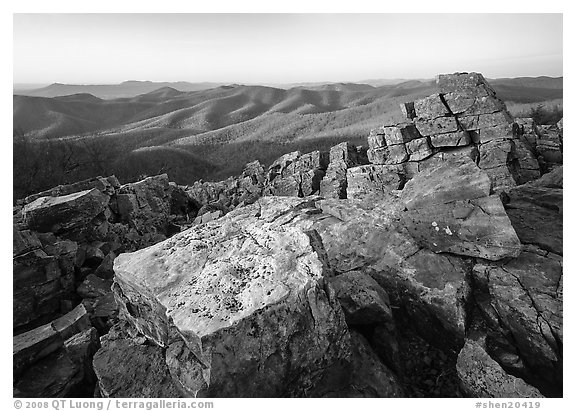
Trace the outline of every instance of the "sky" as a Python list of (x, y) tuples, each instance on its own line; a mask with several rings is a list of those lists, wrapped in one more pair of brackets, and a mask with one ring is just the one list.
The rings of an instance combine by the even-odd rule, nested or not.
[(529, 76), (562, 76), (563, 50), (562, 37), (563, 27), (562, 14), (371, 14), (14, 14), (13, 23), (13, 83), (47, 84), (57, 82), (71, 84), (110, 84), (129, 80), (252, 83), (264, 84), (331, 81), (360, 81), (364, 79), (398, 79), (433, 78), (436, 74), (460, 71), (478, 71), (490, 78)]

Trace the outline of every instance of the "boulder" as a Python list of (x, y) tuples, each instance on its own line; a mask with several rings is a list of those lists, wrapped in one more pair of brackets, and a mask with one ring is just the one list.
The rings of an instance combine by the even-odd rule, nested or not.
[(535, 388), (531, 386), (519, 378), (513, 376), (505, 372), (500, 365), (487, 354), (483, 340), (477, 341), (478, 340), (467, 339), (465, 344), (458, 356), (456, 367), (458, 377), (463, 390), (469, 397), (486, 398), (543, 398), (542, 394)]
[(172, 379), (164, 358), (163, 350), (159, 346), (139, 344), (130, 338), (118, 338), (116, 339), (104, 339), (102, 346), (94, 356), (93, 365), (98, 382), (99, 393), (103, 397), (108, 398), (112, 397), (123, 398), (180, 398), (182, 394)]
[(422, 136), (429, 136), (437, 134), (453, 132), (457, 132), (459, 129), (459, 127), (455, 117), (440, 117), (433, 119), (422, 119), (418, 118), (415, 120), (415, 124), (418, 131)]
[(345, 314), (346, 321), (349, 325), (356, 324), (372, 324), (389, 322), (393, 322), (392, 312), (390, 306), (388, 295), (373, 278), (368, 275), (358, 271), (350, 271), (330, 278), (329, 283), (333, 288), (337, 298)]
[(458, 132), (439, 134), (431, 136), (430, 139), (431, 145), (436, 148), (447, 147), (454, 147), (465, 146), (470, 145), (471, 141), (469, 133), (465, 131), (458, 131)]
[[(417, 128), (411, 123), (406, 123), (393, 126), (387, 126), (382, 128), (383, 133), (385, 142), (387, 146), (402, 144), (412, 141), (414, 139), (422, 137), (419, 133)], [(370, 146), (370, 148), (379, 148), (374, 146)]]
[(523, 361), (532, 371), (522, 377), (531, 379), (530, 383), (547, 395), (561, 395), (562, 379), (562, 366), (563, 326), (562, 315), (563, 287), (562, 260), (559, 255), (546, 252), (535, 247), (528, 247), (515, 259), (505, 262), (489, 264), (477, 264), (473, 271), (475, 278), (487, 285), (491, 305), (494, 309), (504, 336), (509, 336)]
[(467, 96), (475, 97), (478, 96), (487, 96), (496, 94), (485, 79), (481, 73), (469, 73), (463, 72), (461, 73), (447, 74), (439, 75), (437, 79), (437, 84), (441, 94), (455, 93)]
[(31, 229), (41, 232), (51, 232), (58, 233), (75, 228), (89, 225), (93, 219), (105, 209), (108, 203), (109, 197), (98, 190), (94, 189), (82, 191), (64, 196), (52, 197), (41, 197), (26, 205), (23, 209), (23, 216), (26, 223)]
[(444, 103), (440, 94), (433, 94), (427, 97), (414, 101), (414, 109), (417, 117), (421, 118), (432, 119), (439, 117), (447, 116), (451, 114), (450, 111)]
[(122, 254), (115, 261), (115, 290), (122, 315), (149, 339), (177, 357), (178, 370), (171, 370), (189, 396), (251, 396), (308, 395), (315, 390), (322, 391), (322, 382), (329, 374), (344, 372), (349, 361), (349, 338), (342, 311), (324, 277), (329, 273), (320, 243), (315, 235), (297, 228), (283, 217), (291, 210), (296, 198), (265, 197), (253, 205), (235, 210), (219, 221), (194, 227), (163, 242), (137, 252)]
[(347, 198), (362, 198), (366, 196), (380, 196), (385, 195), (392, 190), (396, 190), (401, 189), (404, 183), (404, 174), (403, 169), (397, 166), (381, 165), (365, 165), (347, 169)]
[(424, 137), (424, 138), (415, 139), (410, 142), (406, 144), (406, 150), (410, 157), (410, 161), (420, 161), (431, 156), (433, 153), (432, 149), (429, 144), (428, 138)]
[(346, 387), (336, 392), (332, 392), (326, 395), (327, 397), (354, 398), (397, 398), (405, 396), (402, 387), (394, 373), (381, 362), (370, 346), (366, 338), (356, 331), (351, 331), (352, 351), (352, 370), (350, 378), (350, 384)]
[(109, 196), (113, 195), (120, 185), (116, 177), (112, 176), (105, 178), (99, 176), (67, 185), (60, 185), (45, 191), (33, 194), (24, 199), (24, 203), (27, 204), (32, 202), (41, 197), (56, 197), (65, 196), (70, 194), (93, 189), (98, 189), (100, 192)]

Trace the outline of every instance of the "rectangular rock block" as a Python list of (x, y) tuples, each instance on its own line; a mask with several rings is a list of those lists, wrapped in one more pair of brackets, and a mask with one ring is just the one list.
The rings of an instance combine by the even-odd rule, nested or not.
[(384, 134), (386, 142), (388, 146), (405, 143), (417, 138), (420, 138), (421, 136), (418, 132), (417, 128), (412, 124), (402, 124), (400, 125), (392, 126), (384, 128)]
[(375, 135), (372, 135), (368, 136), (368, 144), (370, 149), (374, 149), (381, 148), (386, 146), (386, 142), (383, 135), (377, 135), (379, 134)]
[(406, 144), (406, 149), (409, 155), (411, 161), (419, 161), (431, 156), (434, 153), (428, 143), (428, 137), (424, 137), (422, 138), (413, 140)]
[(436, 134), (452, 132), (458, 131), (458, 124), (455, 117), (440, 117), (435, 119), (430, 120), (417, 118), (416, 121), (416, 127), (419, 132), (422, 136), (430, 136)]
[(445, 116), (451, 114), (447, 107), (443, 102), (441, 96), (438, 94), (433, 94), (422, 99), (416, 100), (414, 103), (414, 107), (417, 118), (428, 119), (432, 119)]
[(373, 164), (386, 164), (386, 161), (388, 157), (388, 148), (386, 147), (381, 147), (383, 148), (370, 149), (367, 151), (368, 161)]
[(388, 156), (386, 160), (386, 164), (399, 164), (408, 160), (408, 156), (409, 157), (404, 144), (399, 144), (388, 147)]
[(434, 147), (451, 147), (466, 146), (471, 143), (470, 134), (466, 131), (456, 131), (458, 132), (447, 133), (434, 135), (430, 137), (431, 145)]
[(482, 74), (473, 72), (471, 73), (459, 73), (439, 75), (437, 80), (437, 84), (441, 94), (445, 94), (453, 92), (473, 97), (495, 95), (494, 91), (485, 79)]
[(400, 106), (402, 112), (407, 119), (410, 120), (414, 119), (416, 116), (415, 107), (415, 103), (413, 102), (407, 102), (405, 103), (401, 103)]
[(510, 140), (518, 138), (520, 134), (518, 125), (515, 123), (508, 123), (492, 127), (481, 128), (478, 132), (478, 142), (485, 143), (496, 140)]

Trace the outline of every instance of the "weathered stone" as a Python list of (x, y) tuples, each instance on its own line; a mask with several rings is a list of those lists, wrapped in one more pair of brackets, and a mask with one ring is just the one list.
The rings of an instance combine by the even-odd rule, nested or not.
[(353, 366), (351, 376), (351, 380), (349, 386), (339, 391), (330, 393), (325, 396), (332, 397), (357, 398), (396, 398), (405, 396), (404, 392), (399, 382), (395, 376), (379, 359), (364, 336), (355, 331), (351, 331), (352, 347), (352, 362)]
[(438, 94), (433, 94), (427, 97), (414, 101), (414, 107), (417, 117), (421, 119), (434, 119), (438, 117), (446, 116), (451, 114), (447, 107), (443, 102), (441, 96)]
[(449, 93), (443, 96), (447, 104), (453, 114), (457, 114), (465, 116), (468, 115), (474, 115), (489, 114), (506, 110), (506, 106), (502, 100), (492, 95), (472, 97), (458, 93)]
[(65, 340), (76, 334), (81, 332), (90, 328), (90, 322), (88, 314), (85, 308), (81, 303), (71, 311), (55, 320), (51, 324), (52, 328)]
[(535, 248), (523, 251), (518, 258), (499, 264), (486, 265), (482, 264), (474, 266), (474, 271), (486, 278), (491, 302), (506, 333), (511, 334), (515, 346), (526, 364), (538, 373), (531, 373), (532, 383), (543, 392), (556, 393), (561, 392), (563, 331), (562, 320), (562, 264), (560, 256), (550, 253), (545, 256)]
[[(313, 247), (321, 247), (313, 238), (283, 218), (294, 203), (293, 198), (265, 197), (256, 204), (236, 210), (226, 215), (222, 221), (194, 227), (163, 242), (135, 253), (122, 254), (115, 261), (116, 283), (114, 289), (122, 302), (120, 308), (123, 316), (148, 338), (165, 347), (170, 345), (169, 330), (174, 327), (201, 366), (209, 371), (210, 380), (196, 381), (186, 392), (199, 396), (246, 396), (303, 395), (306, 387), (316, 386), (326, 373), (338, 373), (349, 360), (349, 342), (343, 315), (331, 292), (322, 282), (328, 268)], [(230, 375), (236, 375), (234, 384), (230, 384)], [(269, 212), (279, 215), (275, 219)]]
[(80, 333), (76, 334), (65, 341), (63, 349), (39, 361), (26, 370), (15, 382), (15, 396), (31, 398), (78, 397), (84, 397), (92, 395), (95, 379), (91, 364), (92, 357), (98, 348), (99, 342), (96, 329), (90, 328)]
[(426, 169), (418, 174), (405, 185), (400, 197), (409, 210), (418, 209), (434, 205), (439, 205), (458, 200), (469, 200), (487, 197), (490, 193), (490, 181), (485, 172), (479, 169), (472, 160), (465, 156), (452, 158), (448, 161), (442, 162), (439, 166)]
[(434, 135), (430, 137), (430, 141), (432, 146), (437, 148), (446, 147), (452, 147), (465, 146), (470, 145), (471, 141), (469, 133), (465, 131), (456, 131), (458, 132), (440, 134)]
[(140, 345), (129, 339), (119, 339), (103, 341), (101, 349), (94, 355), (93, 364), (94, 370), (98, 379), (98, 385), (100, 393), (103, 397), (132, 398), (177, 398), (183, 396), (172, 379), (165, 362), (163, 353), (160, 347), (149, 345)]
[(494, 95), (495, 93), (483, 76), (479, 73), (464, 73), (444, 74), (438, 76), (437, 83), (440, 93), (445, 94), (454, 92), (460, 94), (473, 97), (480, 96), (487, 96)]
[(213, 221), (223, 216), (223, 211), (221, 210), (216, 210), (214, 211), (205, 213), (195, 218), (194, 223), (197, 224), (204, 224), (208, 222)]
[(386, 147), (386, 142), (383, 134), (374, 134), (376, 135), (372, 135), (368, 136), (368, 140), (369, 148), (372, 149), (376, 149), (384, 147)]
[(534, 121), (531, 117), (527, 117), (529, 118), (515, 118), (514, 120), (517, 125), (518, 123), (519, 129), (521, 134), (525, 134), (536, 133), (536, 125)]
[(416, 114), (414, 102), (408, 102), (404, 103), (401, 103), (400, 106), (402, 112), (407, 119), (410, 120), (414, 119), (416, 116)]
[(378, 283), (368, 275), (358, 271), (351, 271), (332, 277), (329, 281), (344, 312), (346, 321), (349, 325), (356, 324), (370, 324), (390, 322), (393, 321), (392, 313), (388, 296)]
[(514, 142), (509, 140), (494, 140), (480, 146), (479, 151), (480, 155), (479, 162), (479, 167), (486, 171), (492, 182), (492, 187), (494, 191), (500, 191), (506, 188), (516, 186), (516, 182), (513, 175), (517, 166), (514, 162), (515, 158), (514, 149)]
[(41, 197), (26, 205), (23, 210), (23, 214), (25, 222), (31, 229), (42, 232), (46, 232), (50, 231), (56, 233), (89, 224), (96, 216), (102, 212), (107, 205), (109, 197), (103, 194), (98, 189), (92, 189), (58, 197)]
[(519, 126), (515, 123), (507, 123), (499, 126), (484, 128), (480, 129), (477, 133), (479, 143), (486, 143), (495, 140), (506, 140), (517, 139), (520, 134)]
[(373, 164), (386, 164), (388, 156), (388, 148), (386, 147), (381, 147), (383, 148), (369, 149), (368, 148), (367, 154), (369, 162)]
[[(402, 226), (400, 218), (404, 208), (402, 203), (391, 197), (379, 199), (375, 204), (365, 200), (323, 200), (317, 204), (324, 213), (316, 216), (318, 221), (310, 226), (318, 231), (321, 236), (332, 268), (337, 272), (344, 272), (356, 270), (369, 274), (386, 290), (393, 304), (404, 308), (416, 327), (422, 334), (427, 335), (434, 344), (456, 347), (463, 342), (466, 317), (465, 305), (469, 294), (469, 287), (466, 280), (466, 266), (456, 257), (435, 254), (427, 250), (422, 250)], [(325, 214), (335, 216), (328, 219)]]
[(326, 198), (346, 198), (347, 181), (346, 177), (348, 165), (342, 161), (337, 162), (331, 162), (328, 167), (324, 176), (320, 183), (320, 195)]
[(422, 136), (430, 136), (436, 134), (454, 132), (458, 131), (458, 124), (455, 117), (441, 117), (434, 119), (424, 119), (416, 118), (415, 123), (416, 127)]
[(488, 355), (485, 349), (483, 341), (478, 341), (467, 339), (463, 349), (460, 351), (456, 367), (459, 380), (462, 388), (470, 397), (485, 398), (538, 398), (543, 397), (537, 389), (527, 384), (521, 379), (508, 374), (503, 370), (501, 366)]
[(563, 218), (562, 214), (563, 194), (563, 189), (534, 186), (530, 183), (506, 191), (509, 201), (505, 206), (511, 222), (521, 241), (527, 244), (534, 244), (545, 250), (563, 255)]
[(36, 235), (32, 232), (28, 230), (18, 230), (14, 225), (13, 230), (13, 257), (24, 254), (28, 252), (42, 247), (42, 244)]
[(540, 178), (541, 174), (538, 161), (537, 160), (532, 152), (524, 141), (519, 140), (515, 141), (514, 153), (518, 163), (518, 168), (516, 171), (515, 179), (518, 184), (523, 184)]
[(356, 147), (352, 144), (348, 142), (344, 142), (332, 147), (331, 147), (329, 156), (330, 160), (330, 163), (337, 162), (343, 162), (349, 167), (358, 164), (358, 161)]
[(77, 289), (78, 295), (82, 298), (97, 298), (108, 294), (111, 290), (112, 281), (103, 279), (93, 274), (89, 274), (86, 278), (80, 285)]
[(422, 208), (405, 212), (404, 220), (408, 232), (423, 246), (437, 253), (446, 252), (459, 255), (482, 258), (495, 261), (507, 257), (517, 257), (521, 250), (521, 244), (514, 230), (498, 196), (491, 196), (482, 198), (462, 201), (457, 201), (440, 205), (427, 205)]
[(115, 176), (111, 176), (106, 178), (101, 177), (97, 177), (66, 185), (60, 185), (45, 191), (33, 194), (24, 199), (24, 203), (27, 204), (41, 197), (57, 197), (64, 196), (86, 190), (97, 189), (102, 193), (108, 195), (114, 194), (116, 189), (121, 186)]
[(399, 164), (408, 160), (409, 157), (404, 144), (396, 144), (388, 147), (388, 151), (386, 160), (386, 164)]
[(377, 165), (364, 165), (347, 169), (347, 198), (362, 198), (368, 196), (372, 196), (376, 197), (386, 195), (392, 190), (399, 190), (404, 184), (403, 170), (400, 166)]
[(112, 251), (106, 255), (100, 264), (96, 269), (94, 273), (99, 277), (105, 279), (110, 279), (114, 276), (113, 267), (113, 262), (116, 257), (116, 253)]
[[(413, 123), (406, 123), (393, 126), (383, 127), (385, 141), (388, 146), (399, 144), (403, 144), (408, 142), (414, 139), (421, 137)], [(375, 146), (370, 148), (376, 148)]]
[(50, 323), (13, 337), (13, 367), (15, 377), (19, 376), (26, 367), (56, 351), (63, 346), (63, 339)]
[(461, 126), (464, 130), (470, 131), (493, 127), (502, 126), (512, 123), (513, 119), (507, 111), (502, 111), (490, 114), (474, 115), (464, 115), (458, 116), (458, 121)]
[(424, 137), (419, 139), (415, 139), (406, 144), (406, 151), (408, 152), (411, 161), (420, 161), (431, 156), (433, 152), (428, 142), (428, 137)]

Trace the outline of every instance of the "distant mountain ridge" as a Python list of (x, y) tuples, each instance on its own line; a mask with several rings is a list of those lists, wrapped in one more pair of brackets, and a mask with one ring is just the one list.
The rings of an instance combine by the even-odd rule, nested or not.
[[(15, 87), (13, 94), (20, 95), (42, 97), (56, 97), (75, 94), (87, 93), (102, 99), (128, 98), (133, 97), (167, 87), (183, 92), (198, 91), (214, 88), (226, 85), (232, 87), (239, 84), (207, 82), (192, 83), (183, 81), (175, 82), (126, 81), (119, 84), (87, 85), (74, 85), (55, 83), (44, 87), (31, 89), (20, 84), (21, 88)], [(430, 85), (434, 83), (435, 79), (370, 79), (357, 82), (323, 82), (276, 84), (266, 84), (265, 87), (278, 88), (288, 90), (294, 88), (313, 90), (359, 91), (364, 91), (385, 86), (390, 87), (407, 88), (411, 86), (418, 87), (422, 85)], [(555, 89), (559, 90), (563, 88), (563, 77), (553, 77), (541, 76), (539, 77), (528, 77), (489, 79), (490, 83), (495, 86), (500, 86)]]
[(126, 81), (119, 84), (85, 85), (72, 85), (59, 83), (55, 83), (48, 86), (36, 89), (14, 90), (14, 94), (20, 95), (42, 97), (56, 97), (75, 94), (86, 93), (91, 94), (99, 98), (104, 99), (127, 98), (151, 92), (164, 87), (169, 87), (179, 91), (193, 91), (204, 90), (220, 86), (223, 83), (202, 82), (198, 83), (180, 82), (162, 82), (140, 81)]

